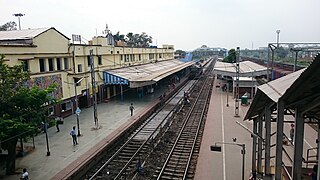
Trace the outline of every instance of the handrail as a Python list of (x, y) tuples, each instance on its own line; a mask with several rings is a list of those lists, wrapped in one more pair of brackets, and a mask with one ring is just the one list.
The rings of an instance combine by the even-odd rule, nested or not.
[(306, 165), (306, 168), (308, 168), (309, 163), (311, 163), (309, 159), (311, 157), (316, 157), (317, 159), (317, 154), (310, 156), (310, 151), (313, 150), (317, 149), (317, 147), (313, 147), (315, 148), (311, 148), (307, 149), (307, 161), (305, 161)]

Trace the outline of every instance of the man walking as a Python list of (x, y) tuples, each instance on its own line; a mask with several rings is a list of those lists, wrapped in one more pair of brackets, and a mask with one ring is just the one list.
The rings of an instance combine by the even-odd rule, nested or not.
[(132, 102), (130, 106), (131, 107), (129, 107), (131, 115), (132, 116), (133, 116), (133, 112), (135, 108), (134, 107)]
[(77, 142), (76, 129), (75, 131), (76, 127), (74, 125), (70, 133), (70, 134), (72, 137), (73, 141), (73, 145), (77, 145), (79, 143)]

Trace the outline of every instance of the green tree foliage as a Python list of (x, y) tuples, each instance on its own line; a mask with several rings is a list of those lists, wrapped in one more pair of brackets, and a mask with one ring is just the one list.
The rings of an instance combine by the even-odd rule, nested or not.
[(228, 52), (228, 56), (225, 58), (224, 58), (223, 62), (234, 63), (236, 62), (236, 58), (237, 52), (236, 53), (235, 49), (230, 49)]
[(125, 39), (127, 43), (128, 46), (133, 47), (149, 47), (152, 42), (152, 37), (148, 35), (144, 32), (141, 34), (134, 34), (131, 32), (127, 34)]
[(288, 49), (284, 49), (284, 48), (280, 46), (280, 47), (277, 48), (276, 51), (278, 55), (280, 58), (284, 58), (288, 55), (289, 51)]
[(17, 24), (13, 21), (9, 21), (11, 22), (7, 22), (6, 24), (0, 26), (0, 31), (6, 31), (17, 30), (17, 26), (16, 28)]
[(35, 134), (38, 130), (37, 126), (47, 118), (47, 110), (45, 105), (57, 102), (51, 95), (55, 89), (55, 84), (46, 89), (42, 90), (37, 86), (30, 88), (26, 85), (26, 81), (30, 79), (30, 73), (23, 71), (23, 64), (10, 67), (4, 63), (4, 58), (3, 54), (0, 58), (0, 137), (1, 147), (6, 150), (8, 150), (8, 156), (6, 164), (6, 168), (7, 174), (13, 174), (15, 171), (16, 145), (19, 138), (25, 138)]
[(125, 42), (125, 35), (121, 34), (120, 34), (119, 30), (115, 35), (113, 35), (115, 41), (121, 41)]
[(180, 58), (184, 58), (186, 54), (186, 52), (182, 50), (177, 50), (176, 49), (175, 54), (178, 54)]

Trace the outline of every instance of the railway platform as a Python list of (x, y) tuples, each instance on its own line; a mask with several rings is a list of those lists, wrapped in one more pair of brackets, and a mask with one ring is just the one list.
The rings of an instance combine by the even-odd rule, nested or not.
[[(96, 130), (93, 120), (93, 106), (82, 110), (79, 116), (80, 122), (80, 134), (82, 135), (77, 138), (79, 144), (74, 146), (72, 142), (72, 138), (69, 134), (73, 126), (77, 126), (75, 114), (63, 119), (64, 123), (59, 127), (61, 132), (57, 132), (57, 130), (54, 126), (48, 129), (48, 140), (50, 156), (47, 156), (48, 149), (47, 149), (45, 133), (40, 134), (34, 138), (35, 148), (26, 153), (24, 156), (16, 159), (16, 175), (5, 176), (0, 178), (11, 180), (19, 179), (23, 168), (27, 168), (29, 174), (29, 178), (34, 180), (53, 179), (60, 179), (69, 173), (70, 173), (78, 166), (106, 143), (112, 140), (121, 131), (126, 128), (146, 112), (152, 106), (159, 101), (159, 96), (165, 91), (169, 91), (165, 88), (158, 89), (152, 94), (148, 94), (142, 97), (144, 98), (134, 97), (128, 97), (123, 100), (113, 99), (106, 103), (101, 103), (97, 105), (98, 119), (100, 129)], [(132, 102), (135, 109), (132, 117), (130, 114), (129, 107)], [(24, 145), (27, 146), (29, 142), (25, 142)]]
[[(204, 131), (198, 158), (195, 176), (195, 180), (212, 180), (241, 179), (243, 166), (242, 164), (244, 161), (244, 179), (249, 179), (252, 167), (252, 140), (250, 132), (245, 129), (245, 127), (250, 130), (252, 129), (252, 121), (242, 121), (250, 106), (239, 105), (239, 117), (235, 117), (235, 100), (231, 97), (232, 93), (228, 94), (217, 85), (220, 81), (216, 79), (213, 88)], [(305, 125), (305, 131), (303, 157), (307, 157), (307, 153), (309, 150), (311, 154), (316, 154), (314, 147), (316, 147), (317, 132), (313, 128), (308, 125)], [(294, 153), (294, 147), (291, 143), (283, 147), (287, 152), (283, 160), (284, 164), (289, 166), (289, 169), (292, 165), (292, 161)], [(275, 155), (275, 148), (271, 148), (271, 172), (274, 173)], [(284, 126), (284, 132), (288, 138), (289, 137), (290, 131), (290, 123), (286, 123)], [(211, 151), (210, 147), (211, 145), (221, 146), (221, 152), (217, 152)], [(236, 144), (245, 144), (245, 158), (243, 162), (241, 151), (242, 147)], [(272, 134), (276, 131), (276, 124), (272, 122), (271, 129)], [(271, 144), (276, 144), (276, 136), (271, 136)], [(289, 122), (294, 120), (287, 117), (284, 119)], [(309, 165), (309, 173), (312, 166), (313, 165)], [(305, 168), (305, 164), (302, 166)]]

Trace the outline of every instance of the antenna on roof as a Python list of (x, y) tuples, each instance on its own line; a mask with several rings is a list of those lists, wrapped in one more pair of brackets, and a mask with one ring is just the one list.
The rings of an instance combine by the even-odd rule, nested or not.
[(17, 14), (13, 14), (13, 16), (18, 17), (19, 26), (19, 30), (21, 30), (20, 21), (20, 17), (25, 16), (25, 14), (19, 13), (15, 13)]

